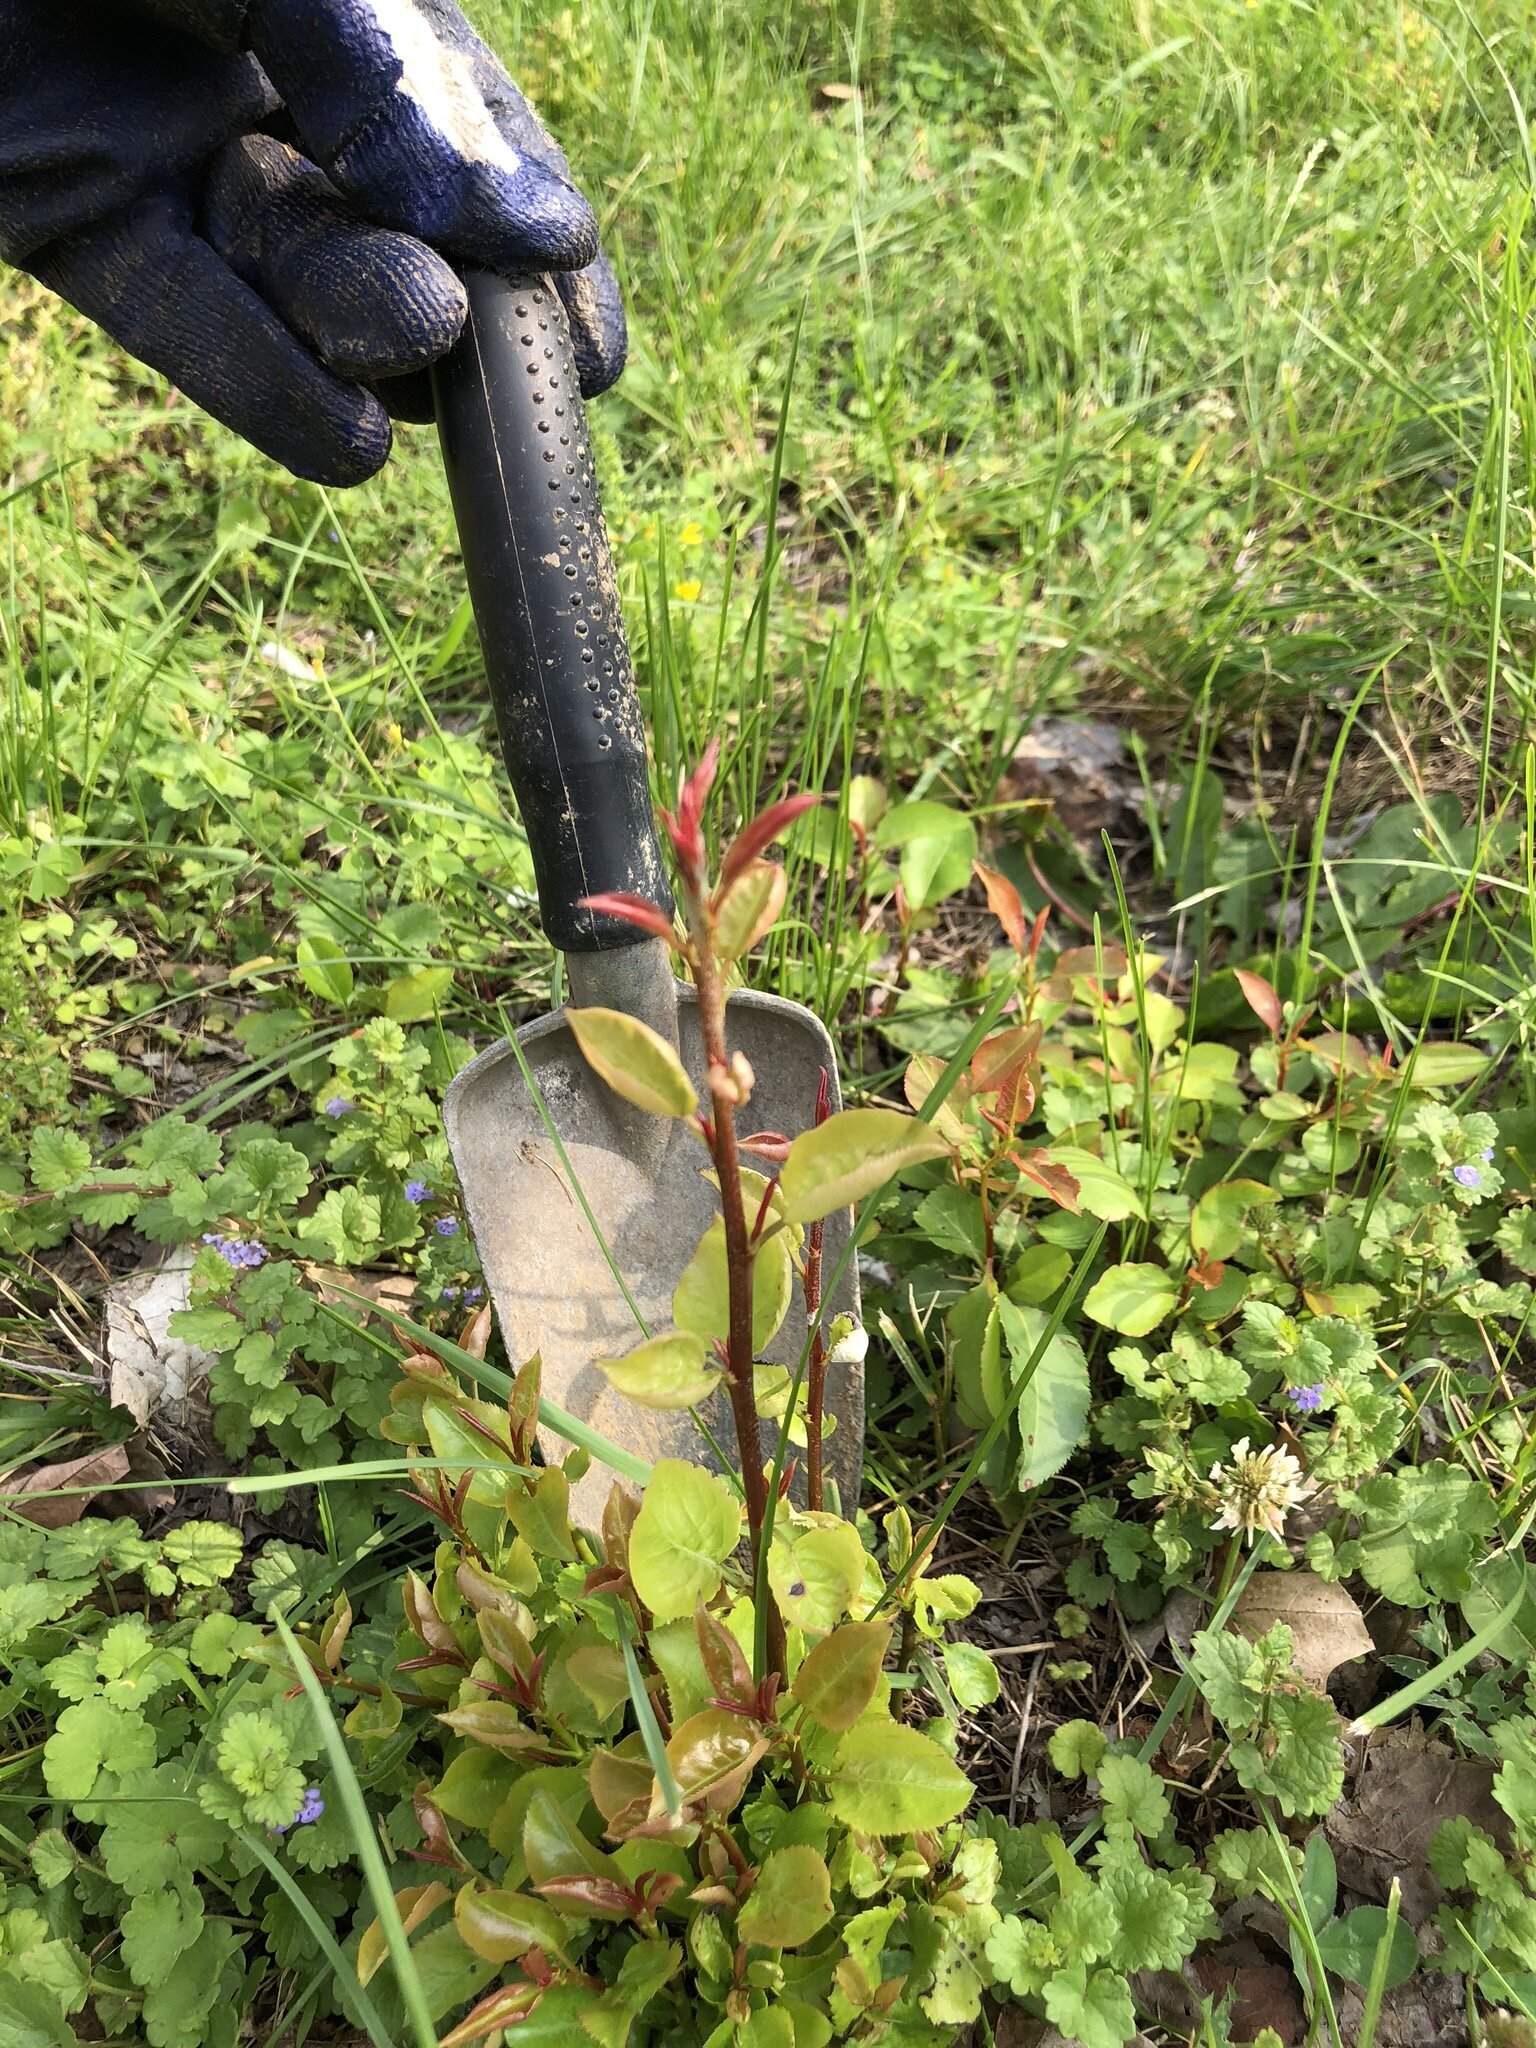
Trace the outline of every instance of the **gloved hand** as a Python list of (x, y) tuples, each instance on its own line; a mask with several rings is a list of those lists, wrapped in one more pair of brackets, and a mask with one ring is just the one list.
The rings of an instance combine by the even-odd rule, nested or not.
[(392, 434), (381, 394), (398, 417), (431, 417), (422, 370), (453, 344), (467, 306), (449, 257), (505, 272), (553, 270), (568, 309), (586, 395), (611, 385), (623, 366), (626, 333), (615, 279), (598, 250), (595, 217), (569, 181), (567, 163), (498, 62), (448, 0), (138, 0), (0, 0), (0, 256), (27, 269), (217, 417), (300, 476), (336, 486), (365, 480), (387, 459)]

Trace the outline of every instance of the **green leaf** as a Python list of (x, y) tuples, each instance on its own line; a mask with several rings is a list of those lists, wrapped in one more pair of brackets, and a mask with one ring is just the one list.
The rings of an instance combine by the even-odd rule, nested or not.
[[(507, 1473), (497, 1466), (498, 1455), (508, 1467), (514, 1463), (506, 1438), (507, 1423), (504, 1412), (471, 1397), (452, 1400), (430, 1394), (421, 1403), (422, 1424), (434, 1455), (445, 1461), (445, 1477), (449, 1485), (457, 1485), (467, 1468), (474, 1468), (469, 1483), (469, 1497), (487, 1506), (500, 1507), (507, 1495)], [(489, 1435), (473, 1427), (462, 1410), (479, 1422)]]
[(1060, 1290), (1071, 1273), (1073, 1262), (1070, 1254), (1061, 1246), (1043, 1242), (1028, 1247), (1014, 1262), (1007, 1274), (1006, 1291), (1010, 1299), (1022, 1305), (1037, 1305), (1047, 1301)]
[(240, 1796), (248, 1819), (267, 1828), (290, 1825), (306, 1791), (304, 1777), (292, 1759), (292, 1746), (289, 1735), (275, 1715), (263, 1710), (235, 1712), (225, 1723), (218, 1741), (217, 1758), (222, 1775)]
[(1480, 1078), (1489, 1067), (1489, 1055), (1476, 1046), (1464, 1043), (1421, 1043), (1411, 1061), (1410, 1084), (1422, 1089), (1463, 1086)]
[(1211, 1919), (1211, 1880), (1193, 1872), (1181, 1873), (1184, 1882), (1133, 1857), (1106, 1863), (1099, 1885), (1100, 1898), (1113, 1912), (1118, 1932), (1108, 1960), (1125, 1973), (1145, 1969), (1177, 1969), (1193, 1951)]
[(383, 1230), (379, 1199), (355, 1185), (329, 1189), (304, 1226), (305, 1250), (342, 1266), (364, 1264), (378, 1244)]
[(762, 1862), (751, 1893), (737, 1916), (738, 1937), (749, 1943), (780, 1950), (794, 1948), (812, 1939), (830, 1920), (833, 1908), (829, 1871), (824, 1857), (808, 1845), (791, 1845), (771, 1851)]
[(119, 1709), (100, 1698), (92, 1698), (64, 1708), (43, 1749), (43, 1776), (51, 1797), (76, 1803), (88, 1798), (103, 1770), (119, 1774), (153, 1764), (156, 1750), (155, 1735), (140, 1714)]
[(999, 1674), (991, 1656), (980, 1646), (962, 1642), (954, 1642), (943, 1645), (942, 1655), (947, 1683), (957, 1705), (971, 1712), (990, 1704), (998, 1698), (1000, 1687)]
[(1079, 1960), (1054, 1974), (1047, 1982), (1042, 1993), (1047, 2015), (1059, 2032), (1086, 2048), (1122, 2048), (1137, 2032), (1130, 1990), (1123, 1976), (1106, 1968), (1091, 1971)]
[[(1355, 1909), (1324, 1927), (1317, 1935), (1317, 1947), (1326, 1968), (1359, 1987), (1368, 1988), (1375, 1959), (1387, 1932), (1387, 1914), (1382, 1907), (1367, 1905)], [(1414, 1974), (1420, 1959), (1418, 1942), (1412, 1927), (1399, 1916), (1393, 1931), (1385, 1982), (1388, 1989), (1403, 1984)]]
[(629, 1541), (630, 1570), (638, 1594), (659, 1622), (692, 1614), (697, 1601), (710, 1599), (721, 1581), (721, 1566), (741, 1538), (741, 1508), (721, 1480), (693, 1465), (677, 1459), (661, 1459), (656, 1463)]
[(1125, 1177), (1094, 1154), (1073, 1146), (1052, 1145), (1050, 1159), (1071, 1175), (1078, 1185), (1078, 1201), (1081, 1212), (1099, 1221), (1115, 1222), (1144, 1217), (1141, 1199)]
[(393, 979), (386, 987), (384, 1011), (387, 1018), (403, 1024), (425, 1021), (433, 1016), (453, 985), (455, 969), (446, 965), (429, 966)]
[(29, 1171), (34, 1186), (40, 1190), (52, 1192), (65, 1188), (87, 1175), (91, 1162), (90, 1147), (74, 1132), (44, 1126), (34, 1132), (29, 1151)]
[(0, 1978), (0, 2024), (4, 2025), (7, 2048), (79, 2048), (79, 2037), (63, 2012), (53, 1991), (41, 1984), (29, 1981), (11, 1970)]
[(832, 1629), (845, 1614), (864, 1580), (867, 1556), (856, 1528), (850, 1523), (829, 1519), (825, 1524), (810, 1526), (781, 1517), (776, 1522), (769, 1552), (768, 1579), (785, 1621), (805, 1630), (820, 1633)]
[(226, 1213), (243, 1216), (257, 1210), (273, 1211), (295, 1207), (308, 1192), (312, 1177), (308, 1161), (296, 1147), (278, 1139), (256, 1138), (237, 1146), (227, 1171), (217, 1179), (210, 1192)]
[(147, 1989), (165, 1983), (177, 1967), (184, 1952), (193, 1946), (203, 1930), (203, 1907), (197, 1891), (189, 1882), (184, 1890), (172, 1889), (158, 1893), (144, 1893), (135, 1898), (121, 1919), (121, 1953), (134, 1983)]
[(127, 1148), (129, 1157), (146, 1170), (147, 1177), (179, 1180), (200, 1178), (216, 1171), (221, 1155), (221, 1141), (218, 1135), (178, 1112), (159, 1119), (143, 1131)]
[(972, 1784), (957, 1764), (931, 1739), (897, 1722), (881, 1720), (858, 1723), (844, 1737), (837, 1752), (826, 1796), (835, 1818), (859, 1833), (884, 1836), (937, 1828), (956, 1818), (971, 1803)]
[(1192, 1638), (1191, 1666), (1201, 1693), (1211, 1712), (1231, 1732), (1240, 1732), (1256, 1722), (1263, 1707), (1263, 1681), (1261, 1661), (1252, 1643), (1236, 1634), (1213, 1630), (1198, 1631)]
[(891, 1635), (891, 1625), (882, 1621), (846, 1622), (810, 1649), (797, 1671), (791, 1687), (792, 1695), (821, 1727), (840, 1733), (852, 1727), (872, 1702), (877, 1691)]
[(616, 1390), (639, 1405), (660, 1410), (681, 1410), (703, 1403), (719, 1385), (724, 1374), (718, 1365), (705, 1363), (711, 1355), (703, 1337), (683, 1328), (650, 1338), (619, 1359), (601, 1359), (596, 1361)]
[(1053, 1767), (1068, 1780), (1094, 1776), (1107, 1753), (1108, 1740), (1096, 1725), (1085, 1720), (1073, 1720), (1060, 1725), (1051, 1736), (1048, 1745), (1048, 1753)]
[(336, 1006), (344, 1008), (350, 999), (354, 986), (353, 969), (336, 942), (321, 932), (301, 937), (295, 950), (301, 979), (311, 993)]
[(567, 1939), (566, 1928), (556, 1910), (541, 1899), (506, 1889), (480, 1889), (469, 1883), (458, 1892), (454, 1906), (454, 1920), (461, 1938), (477, 1955), (497, 1965), (517, 1960), (535, 1946), (554, 1956), (563, 1956)]
[(1245, 1219), (1253, 1208), (1276, 1204), (1281, 1199), (1278, 1191), (1251, 1178), (1219, 1183), (1208, 1189), (1195, 1204), (1191, 1219), (1191, 1245), (1208, 1261), (1224, 1261), (1232, 1257), (1243, 1243)]
[(1343, 1759), (1339, 1717), (1328, 1699), (1304, 1689), (1276, 1693), (1269, 1699), (1266, 1738), (1235, 1742), (1231, 1758), (1233, 1771), (1247, 1790), (1276, 1798), (1286, 1816), (1303, 1817), (1325, 1813), (1337, 1802), (1343, 1786)]
[(243, 1545), (239, 1532), (229, 1524), (198, 1521), (182, 1524), (167, 1534), (163, 1543), (163, 1556), (175, 1569), (183, 1585), (196, 1588), (209, 1588), (229, 1578), (239, 1566), (243, 1553)]
[(62, 1829), (50, 1827), (35, 1835), (28, 1845), (28, 1856), (39, 1884), (45, 1890), (52, 1890), (72, 1876), (77, 1866), (77, 1853)]
[(245, 1337), (245, 1325), (228, 1310), (215, 1307), (175, 1309), (169, 1319), (169, 1333), (185, 1344), (209, 1351), (230, 1351)]
[(877, 829), (876, 842), (884, 850), (901, 850), (901, 886), (912, 909), (928, 908), (967, 887), (978, 848), (974, 825), (968, 817), (932, 800), (919, 798), (906, 801), (886, 812)]
[(1094, 1321), (1129, 1337), (1145, 1336), (1165, 1320), (1178, 1304), (1178, 1291), (1168, 1270), (1156, 1265), (1132, 1262), (1112, 1266), (1101, 1275), (1084, 1299), (1084, 1310)]
[(117, 1790), (126, 1803), (107, 1807), (107, 1822), (99, 1841), (99, 1855), (111, 1881), (132, 1896), (164, 1890), (176, 1882), (178, 1874), (218, 1860), (228, 1843), (228, 1829), (189, 1795), (184, 1766), (164, 1764), (119, 1772)]
[[(1023, 1386), (1012, 1396), (1020, 1442), (1020, 1454), (1014, 1482), (1021, 1492), (1036, 1487), (1060, 1469), (1087, 1438), (1091, 1391), (1088, 1363), (1079, 1341), (1060, 1329), (1051, 1338)], [(1043, 1310), (1019, 1306), (1004, 1294), (996, 1303), (1015, 1381), (1023, 1375), (1050, 1324)]]
[(1307, 1839), (1300, 1878), (1300, 1890), (1309, 1923), (1314, 1930), (1321, 1928), (1333, 1915), (1337, 1901), (1338, 1881), (1336, 1860), (1326, 1834), (1319, 1828)]
[[(673, 1318), (679, 1328), (706, 1338), (727, 1339), (729, 1326), (728, 1267), (723, 1218), (716, 1216), (708, 1227), (675, 1288), (672, 1303)], [(794, 1270), (788, 1232), (778, 1232), (759, 1245), (753, 1263), (753, 1345), (756, 1352), (763, 1351), (781, 1326), (793, 1295)]]
[(1171, 1816), (1171, 1809), (1160, 1779), (1149, 1764), (1137, 1757), (1128, 1755), (1105, 1755), (1097, 1769), (1100, 1792), (1108, 1817), (1126, 1823), (1146, 1839), (1154, 1840), (1161, 1835)]
[(961, 1420), (973, 1429), (984, 1429), (1002, 1410), (1004, 1395), (1001, 1361), (1002, 1327), (994, 1286), (983, 1280), (950, 1305), (945, 1318), (949, 1334), (957, 1410)]
[(732, 961), (751, 950), (772, 927), (782, 910), (787, 890), (787, 875), (782, 865), (756, 858), (728, 886), (715, 912), (717, 954), (722, 961)]
[(985, 1229), (980, 1199), (976, 1194), (949, 1183), (928, 1191), (913, 1213), (913, 1227), (940, 1249), (954, 1253), (979, 1267), (985, 1258)]
[(648, 1025), (620, 1011), (595, 1007), (565, 1010), (566, 1018), (589, 1065), (610, 1088), (635, 1106), (658, 1116), (683, 1117), (693, 1114), (698, 1102), (697, 1092), (670, 1044)]
[(946, 1142), (925, 1123), (902, 1112), (878, 1107), (842, 1111), (793, 1140), (780, 1179), (785, 1218), (791, 1222), (812, 1222), (856, 1202), (883, 1185), (894, 1172), (948, 1153)]

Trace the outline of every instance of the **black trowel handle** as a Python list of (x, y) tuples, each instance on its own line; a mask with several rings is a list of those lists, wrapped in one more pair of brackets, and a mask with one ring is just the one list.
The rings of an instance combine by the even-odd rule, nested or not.
[(505, 759), (531, 849), (546, 932), (560, 951), (583, 953), (630, 945), (646, 937), (633, 926), (576, 908), (581, 897), (615, 889), (634, 892), (669, 910), (671, 902), (654, 829), (644, 732), (563, 306), (548, 280), (467, 274), (470, 313), (462, 338), (433, 374), (438, 426), (473, 608)]

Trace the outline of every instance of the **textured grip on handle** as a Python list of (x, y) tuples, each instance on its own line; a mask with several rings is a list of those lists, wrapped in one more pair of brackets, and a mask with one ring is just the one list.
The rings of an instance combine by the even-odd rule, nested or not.
[(644, 732), (563, 306), (548, 280), (468, 274), (470, 312), (461, 341), (433, 373), (439, 432), (473, 607), (504, 755), (532, 853), (546, 932), (561, 951), (589, 952), (634, 944), (646, 936), (632, 926), (576, 908), (581, 897), (608, 890), (630, 890), (670, 911), (671, 901), (654, 828)]

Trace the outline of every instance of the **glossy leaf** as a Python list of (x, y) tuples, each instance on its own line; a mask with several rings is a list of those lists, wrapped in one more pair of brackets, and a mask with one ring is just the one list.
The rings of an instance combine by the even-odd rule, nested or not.
[(458, 1891), (453, 1914), (459, 1935), (473, 1952), (497, 1965), (517, 1960), (533, 1946), (557, 1957), (565, 1951), (566, 1927), (555, 1910), (541, 1899), (506, 1889), (480, 1889), (471, 1883)]
[[(394, 1896), (401, 1916), (403, 1930), (408, 1938), (450, 1895), (448, 1887), (440, 1881), (404, 1888)], [(374, 1919), (363, 1933), (359, 1943), (356, 1966), (359, 1983), (366, 1987), (388, 1955), (388, 1936), (378, 1919)]]
[(922, 1121), (891, 1109), (863, 1108), (839, 1112), (793, 1141), (781, 1177), (785, 1216), (791, 1221), (810, 1222), (850, 1205), (880, 1187), (895, 1172), (947, 1153), (944, 1139)]
[[(706, 1230), (674, 1290), (672, 1312), (679, 1329), (702, 1338), (725, 1340), (729, 1325), (728, 1268), (723, 1219), (717, 1216)], [(792, 1300), (794, 1277), (789, 1232), (778, 1232), (760, 1242), (753, 1263), (753, 1350), (762, 1351), (780, 1328)], [(756, 1208), (748, 1208), (749, 1222)]]
[(661, 1035), (639, 1020), (609, 1008), (566, 1009), (566, 1018), (589, 1065), (617, 1094), (641, 1109), (660, 1116), (681, 1117), (691, 1114), (697, 1106), (697, 1093), (674, 1050)]
[(721, 892), (716, 907), (716, 947), (720, 959), (730, 963), (748, 952), (769, 932), (781, 913), (787, 893), (787, 875), (782, 865), (757, 858), (749, 863)]
[(1096, 1282), (1084, 1300), (1084, 1311), (1096, 1322), (1131, 1338), (1147, 1335), (1166, 1319), (1178, 1304), (1178, 1290), (1168, 1270), (1148, 1263), (1129, 1262), (1110, 1267)]
[(1236, 979), (1243, 995), (1251, 1010), (1276, 1038), (1283, 1032), (1283, 1013), (1280, 998), (1270, 982), (1252, 971), (1239, 968), (1234, 970)]
[(1086, 1438), (1092, 1396), (1087, 1357), (1076, 1339), (1061, 1329), (1051, 1337), (1027, 1378), (1023, 1377), (1050, 1322), (1043, 1310), (1018, 1305), (1005, 1295), (996, 1304), (1010, 1360), (1010, 1391), (1020, 1443), (1019, 1461), (1014, 1482), (1021, 1492), (1038, 1485), (1061, 1468)]
[(703, 1798), (713, 1811), (730, 1811), (744, 1788), (748, 1773), (768, 1747), (769, 1733), (750, 1718), (716, 1707), (706, 1707), (679, 1725), (666, 1745), (667, 1756), (686, 1804)]
[(989, 908), (1001, 926), (1013, 950), (1022, 957), (1026, 953), (1028, 945), (1028, 926), (1018, 891), (1007, 877), (978, 860), (974, 864), (974, 871), (983, 884)]
[(796, 1674), (790, 1691), (818, 1726), (840, 1733), (852, 1727), (869, 1706), (876, 1695), (891, 1636), (891, 1626), (883, 1621), (847, 1622), (816, 1644), (806, 1655)]
[(682, 1459), (659, 1459), (630, 1536), (629, 1567), (637, 1591), (658, 1622), (692, 1615), (696, 1602), (710, 1599), (720, 1582), (722, 1564), (735, 1548), (741, 1533), (741, 1507), (721, 1480)]
[(1078, 1147), (1052, 1144), (1049, 1157), (1053, 1164), (1069, 1173), (1077, 1185), (1077, 1202), (1079, 1210), (1099, 1221), (1120, 1222), (1143, 1214), (1141, 1201), (1135, 1189), (1110, 1163)]
[(828, 1518), (824, 1525), (791, 1523), (781, 1516), (775, 1527), (768, 1558), (768, 1581), (786, 1622), (817, 1634), (831, 1629), (845, 1614), (863, 1582), (866, 1554), (856, 1529), (849, 1523)]
[(984, 1649), (977, 1645), (963, 1642), (954, 1642), (943, 1645), (942, 1656), (946, 1681), (957, 1705), (970, 1712), (990, 1704), (999, 1696), (1000, 1680), (996, 1664)]
[(830, 1918), (833, 1910), (829, 1871), (824, 1857), (808, 1844), (792, 1844), (772, 1851), (764, 1858), (752, 1890), (737, 1916), (737, 1932), (742, 1941), (779, 1950), (798, 1947), (818, 1934)]
[(828, 1802), (836, 1819), (859, 1833), (884, 1836), (938, 1828), (957, 1817), (970, 1802), (973, 1790), (966, 1775), (938, 1744), (914, 1729), (889, 1720), (865, 1720), (850, 1730), (840, 1743), (828, 1787)]
[(1252, 1178), (1219, 1183), (1207, 1189), (1194, 1206), (1190, 1228), (1191, 1244), (1205, 1261), (1225, 1261), (1235, 1253), (1243, 1242), (1243, 1222), (1252, 1209), (1277, 1203), (1281, 1199), (1278, 1191)]
[(339, 1007), (346, 1007), (355, 986), (353, 968), (336, 942), (320, 932), (299, 938), (296, 954), (301, 979), (312, 994)]
[(616, 1390), (641, 1406), (659, 1410), (681, 1410), (701, 1403), (713, 1393), (724, 1374), (713, 1362), (703, 1337), (682, 1328), (650, 1338), (620, 1359), (597, 1361)]

